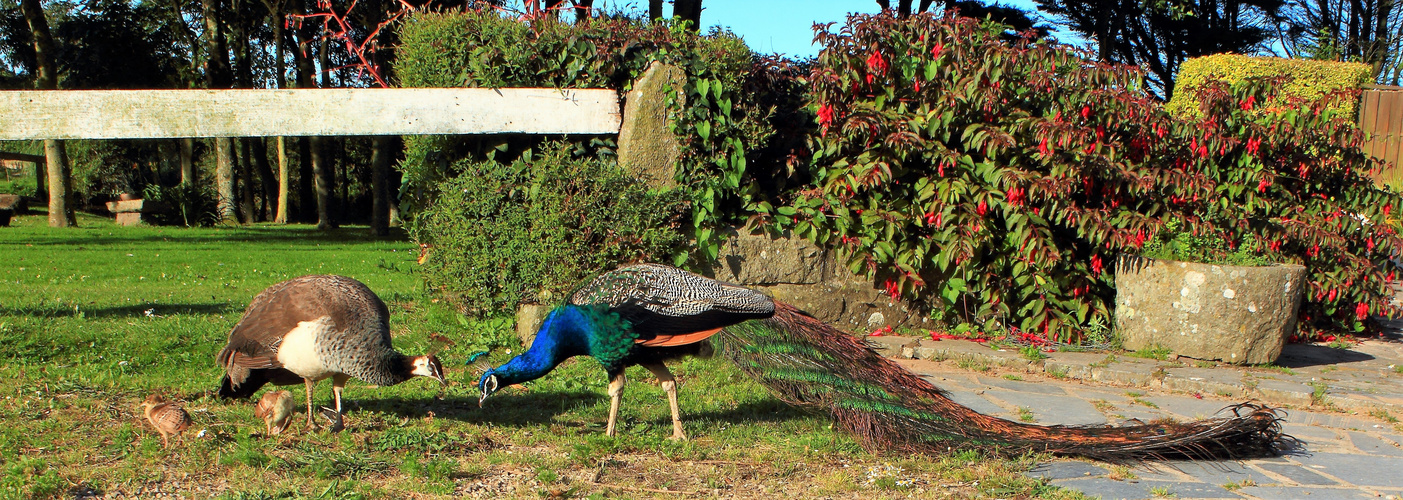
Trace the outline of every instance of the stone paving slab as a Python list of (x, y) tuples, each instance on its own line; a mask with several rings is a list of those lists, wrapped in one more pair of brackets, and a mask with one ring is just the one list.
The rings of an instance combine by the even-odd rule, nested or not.
[(1253, 399), (1285, 410), (1283, 430), (1301, 441), (1281, 457), (1233, 462), (1164, 462), (1153, 468), (1135, 467), (1129, 476), (1105, 464), (1075, 460), (1058, 460), (1040, 465), (1026, 474), (1098, 498), (1215, 498), (1277, 499), (1282, 498), (1403, 498), (1403, 425), (1387, 419), (1403, 416), (1388, 409), (1403, 403), (1403, 376), (1386, 367), (1391, 363), (1403, 364), (1403, 341), (1369, 343), (1367, 353), (1313, 346), (1292, 348), (1293, 356), (1277, 367), (1209, 366), (1201, 362), (1158, 361), (1099, 353), (1054, 353), (1046, 360), (1030, 361), (1013, 351), (1000, 352), (972, 342), (891, 340), (908, 359), (901, 359), (894, 347), (886, 353), (951, 394), (951, 398), (980, 412), (1017, 420), (1020, 408), (1030, 409), (1037, 425), (1119, 423), (1129, 418), (1147, 422), (1167, 417), (1181, 421), (1212, 416), (1228, 406)]

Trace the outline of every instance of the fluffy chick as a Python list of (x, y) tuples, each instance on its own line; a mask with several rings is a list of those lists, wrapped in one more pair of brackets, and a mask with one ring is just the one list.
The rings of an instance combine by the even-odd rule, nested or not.
[(142, 406), (147, 420), (160, 435), (164, 446), (169, 447), (169, 437), (173, 435), (178, 436), (193, 424), (190, 417), (184, 409), (175, 403), (167, 401), (160, 396), (154, 394), (147, 397)]
[(295, 411), (295, 404), (294, 399), (290, 392), (286, 390), (266, 392), (256, 404), (254, 414), (265, 421), (267, 435), (277, 435), (284, 431), (288, 426)]

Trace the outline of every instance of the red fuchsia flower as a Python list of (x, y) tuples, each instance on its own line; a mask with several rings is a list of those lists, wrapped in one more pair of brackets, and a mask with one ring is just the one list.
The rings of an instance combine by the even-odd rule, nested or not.
[(1271, 184), (1270, 180), (1264, 176), (1259, 182), (1257, 188), (1259, 192), (1264, 192)]
[(1081, 117), (1084, 119), (1088, 119), (1091, 113), (1091, 109), (1088, 105), (1084, 105), (1080, 112)]
[(933, 58), (938, 58), (943, 51), (944, 47), (943, 43), (937, 43), (932, 49), (931, 54)]
[(929, 212), (925, 214), (925, 220), (928, 225), (935, 225), (939, 218), (937, 214), (933, 212)]
[(1105, 129), (1103, 125), (1098, 124), (1096, 128), (1096, 132), (1095, 132), (1098, 142), (1104, 141), (1105, 133)]
[(892, 299), (897, 299), (900, 295), (900, 290), (898, 285), (895, 281), (891, 279), (885, 280), (884, 285), (886, 292)]
[(1269, 244), (1269, 248), (1273, 251), (1278, 251), (1280, 250), (1281, 242), (1280, 240), (1274, 240)]
[(935, 227), (939, 228), (943, 226), (942, 217), (943, 219), (943, 213), (936, 213), (934, 219), (934, 223), (933, 223)]
[(1261, 141), (1260, 138), (1253, 137), (1247, 141), (1246, 146), (1246, 150), (1249, 154), (1253, 155), (1257, 155), (1259, 150)]
[(1374, 239), (1371, 237), (1366, 240), (1366, 248), (1369, 252), (1373, 250), (1375, 246)]
[(1388, 216), (1391, 210), (1391, 204), (1386, 204), (1383, 208), (1383, 212), (1384, 216)]
[(824, 104), (819, 107), (817, 114), (818, 121), (822, 128), (825, 134), (827, 130), (831, 125), (834, 117), (834, 111), (832, 106), (828, 104)]
[(915, 79), (914, 82), (914, 91), (916, 92), (920, 92), (921, 87), (921, 83), (920, 79)]
[(1319, 252), (1319, 248), (1318, 244), (1314, 244), (1307, 252), (1308, 256), (1313, 258), (1317, 256)]
[(1038, 152), (1044, 155), (1051, 155), (1052, 151), (1048, 144), (1048, 138), (1043, 138), (1040, 142), (1038, 146)]
[(988, 210), (988, 206), (986, 201), (981, 199), (976, 208), (976, 213), (981, 216), (985, 216)]
[(1007, 198), (1009, 203), (1016, 207), (1022, 205), (1025, 198), (1026, 191), (1020, 187), (1013, 187), (1007, 193)]
[(1135, 237), (1135, 241), (1134, 245), (1138, 248), (1142, 246), (1147, 239), (1146, 234), (1143, 229), (1138, 229)]
[(1369, 305), (1365, 303), (1358, 303), (1355, 309), (1355, 312), (1358, 320), (1362, 321), (1368, 318), (1369, 310)]
[(1159, 124), (1154, 125), (1154, 131), (1158, 138), (1162, 138), (1166, 135), (1166, 130)]
[(1390, 281), (1390, 282), (1395, 280), (1395, 273), (1394, 271), (1390, 271), (1388, 275), (1386, 277), (1386, 281)]
[(867, 67), (870, 73), (879, 76), (885, 75), (886, 72), (889, 67), (887, 62), (883, 57), (879, 51), (874, 51), (866, 60)]
[(1240, 103), (1240, 108), (1244, 111), (1248, 111), (1252, 110), (1255, 103), (1255, 96), (1249, 96)]
[(892, 333), (893, 329), (889, 324), (883, 327), (872, 331), (869, 336), (879, 337), (888, 335), (888, 334)]
[(1091, 267), (1094, 275), (1099, 275), (1102, 273), (1103, 267), (1102, 259), (1097, 255), (1093, 255), (1090, 261)]
[(1336, 300), (1337, 294), (1337, 290), (1335, 289), (1330, 289), (1327, 295), (1327, 300), (1332, 302)]

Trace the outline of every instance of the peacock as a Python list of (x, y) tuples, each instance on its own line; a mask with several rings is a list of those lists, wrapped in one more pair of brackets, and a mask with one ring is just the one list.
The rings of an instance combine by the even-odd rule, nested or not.
[(570, 356), (594, 356), (609, 377), (610, 412), (606, 433), (614, 436), (627, 366), (641, 365), (660, 378), (671, 407), (674, 439), (685, 439), (676, 398), (676, 382), (662, 361), (701, 352), (715, 335), (722, 354), (788, 404), (828, 414), (869, 449), (914, 452), (943, 452), (953, 448), (984, 448), (1010, 453), (1034, 451), (1115, 461), (1163, 458), (1219, 459), (1277, 455), (1292, 439), (1281, 432), (1282, 411), (1248, 402), (1228, 407), (1228, 416), (1181, 423), (1164, 421), (1126, 426), (1043, 426), (1020, 423), (981, 414), (954, 402), (946, 392), (875, 352), (863, 341), (846, 334), (785, 303), (774, 301), (758, 292), (663, 265), (637, 263), (598, 276), (548, 315), (528, 351), (481, 375), (479, 405), (500, 388), (542, 377)]
[(392, 347), (388, 321), (389, 313), (383, 301), (361, 282), (345, 276), (314, 275), (297, 278), (272, 285), (253, 298), (243, 316), (230, 333), (227, 345), (216, 355), (216, 360), (225, 373), (218, 391), (219, 397), (245, 399), (267, 383), (278, 385), (306, 384), (307, 428), (314, 428), (313, 393), (315, 383), (328, 377), (332, 379), (334, 408), (322, 411), (334, 432), (342, 428), (342, 391), (347, 381), (353, 377), (378, 386), (391, 386), (420, 375), (445, 383), (441, 362), (433, 354), (406, 356)]

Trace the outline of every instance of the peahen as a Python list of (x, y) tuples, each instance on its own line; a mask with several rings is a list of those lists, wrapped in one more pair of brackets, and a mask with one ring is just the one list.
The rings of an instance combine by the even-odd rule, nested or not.
[(342, 426), (342, 389), (351, 377), (379, 386), (395, 385), (417, 376), (428, 377), (444, 383), (442, 364), (433, 354), (408, 356), (394, 349), (391, 343), (387, 306), (367, 286), (352, 278), (327, 274), (300, 277), (272, 285), (255, 297), (229, 335), (228, 342), (215, 358), (225, 373), (218, 392), (220, 397), (244, 399), (251, 396), (267, 382), (277, 385), (306, 384), (307, 428), (314, 427), (312, 401), (315, 382), (330, 377), (332, 381), (335, 408), (323, 412), (335, 432)]
[(684, 438), (673, 378), (661, 361), (697, 352), (708, 338), (720, 332), (721, 353), (789, 404), (827, 413), (869, 448), (918, 452), (939, 452), (955, 447), (996, 448), (1007, 452), (1038, 451), (1116, 461), (1150, 458), (1240, 458), (1275, 455), (1292, 439), (1281, 433), (1279, 410), (1246, 402), (1229, 408), (1233, 415), (1184, 423), (1164, 422), (1126, 426), (1042, 426), (1018, 423), (978, 413), (952, 401), (945, 392), (870, 349), (863, 341), (853, 338), (787, 304), (776, 302), (754, 291), (662, 265), (646, 264), (623, 267), (598, 277), (572, 295), (568, 302), (548, 315), (530, 349), (501, 366), (487, 371), (479, 380), (482, 401), (502, 387), (539, 378), (569, 357), (586, 354), (599, 360), (609, 377), (610, 415), (606, 433), (613, 435), (627, 366), (642, 365), (658, 376), (668, 396), (674, 424), (673, 438)]

